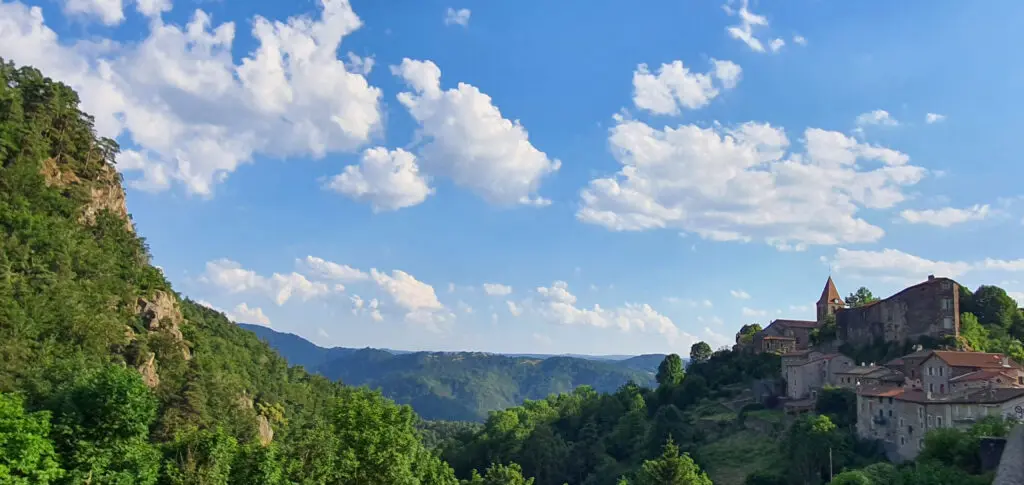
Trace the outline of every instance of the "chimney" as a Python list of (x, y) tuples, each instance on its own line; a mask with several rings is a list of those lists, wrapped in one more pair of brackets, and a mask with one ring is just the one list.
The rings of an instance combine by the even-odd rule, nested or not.
[(928, 281), (930, 281), (934, 280), (935, 276), (933, 275), (929, 275), (928, 277)]

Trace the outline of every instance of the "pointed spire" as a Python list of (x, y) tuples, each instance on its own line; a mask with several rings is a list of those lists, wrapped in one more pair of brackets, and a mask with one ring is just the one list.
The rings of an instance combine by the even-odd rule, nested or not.
[(841, 300), (841, 297), (830, 275), (829, 276), (818, 303), (825, 303), (832, 302), (838, 299)]

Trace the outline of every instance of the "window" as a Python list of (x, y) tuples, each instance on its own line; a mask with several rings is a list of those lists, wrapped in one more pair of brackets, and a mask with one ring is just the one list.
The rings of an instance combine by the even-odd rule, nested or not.
[(929, 392), (934, 392), (934, 383), (930, 383), (929, 386)]
[(888, 410), (888, 415), (890, 418), (893, 417), (893, 412), (890, 408), (890, 410)]
[(893, 399), (894, 398), (890, 397), (888, 399), (888, 404), (893, 404)]
[(952, 310), (953, 308), (953, 304), (952, 299), (948, 298), (946, 298), (941, 301), (941, 309), (944, 310)]
[(932, 415), (928, 415), (928, 425), (929, 427), (933, 426), (934, 422), (933, 416)]
[(923, 407), (917, 407), (918, 415), (919, 420), (923, 419), (924, 415), (923, 411)]
[(936, 416), (935, 421), (936, 426), (938, 427), (942, 427), (942, 417), (940, 416)]
[(923, 450), (923, 439), (919, 439), (918, 444), (918, 448), (919, 450)]
[(901, 446), (904, 446), (906, 443), (906, 438), (903, 436), (900, 437), (900, 442)]
[(930, 376), (934, 375), (934, 368), (930, 366), (928, 368), (928, 375)]
[(945, 393), (945, 389), (944, 384), (940, 384), (940, 393)]
[(884, 410), (880, 409), (878, 410), (878, 414), (880, 418), (884, 417), (883, 411)]
[(878, 403), (882, 403), (882, 397), (879, 396), (877, 399), (878, 399)]
[(943, 325), (945, 329), (952, 329), (953, 327), (953, 318), (948, 316), (943, 318)]
[(939, 376), (943, 376), (944, 371), (944, 367), (939, 366), (938, 369)]
[(901, 416), (901, 418), (899, 418), (899, 426), (901, 429), (904, 425), (904, 420)]

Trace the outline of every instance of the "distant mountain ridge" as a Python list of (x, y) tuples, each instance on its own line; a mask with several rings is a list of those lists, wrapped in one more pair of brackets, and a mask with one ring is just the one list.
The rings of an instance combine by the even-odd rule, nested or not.
[(600, 392), (611, 392), (631, 380), (642, 386), (653, 386), (656, 370), (664, 354), (651, 354), (636, 356), (578, 356), (535, 354), (500, 354), (481, 352), (413, 352), (388, 349), (322, 348), (299, 336), (256, 325), (238, 324), (243, 328), (253, 332), (282, 355), (291, 365), (301, 365), (307, 370), (350, 385), (364, 385), (379, 389), (387, 396), (402, 404), (409, 404), (425, 419), (435, 420), (480, 421), (491, 411), (519, 405), (525, 400), (541, 399), (553, 393), (567, 392), (581, 385), (590, 385)]

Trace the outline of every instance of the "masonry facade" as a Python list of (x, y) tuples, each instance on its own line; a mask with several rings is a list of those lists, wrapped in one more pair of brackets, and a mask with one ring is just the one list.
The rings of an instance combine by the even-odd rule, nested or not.
[[(948, 427), (967, 428), (979, 419), (988, 416), (1000, 416), (1024, 420), (1024, 371), (1019, 364), (1000, 354), (947, 351), (919, 351), (892, 362), (883, 367), (857, 367), (847, 373), (864, 368), (863, 376), (856, 387), (858, 416), (857, 431), (860, 438), (881, 440), (891, 461), (913, 460), (923, 447), (923, 437), (929, 430)], [(866, 379), (873, 374), (880, 377), (884, 371), (904, 376), (904, 382), (898, 383), (893, 379)], [(848, 374), (839, 373), (840, 382)], [(911, 372), (920, 377), (911, 378)], [(893, 369), (902, 365), (902, 370)]]
[(927, 281), (907, 288), (885, 299), (856, 308), (842, 308), (835, 311), (838, 336), (843, 342), (855, 345), (867, 345), (879, 340), (887, 342), (904, 342), (926, 337), (938, 339), (948, 336), (959, 336), (959, 285), (951, 279), (929, 276)]

